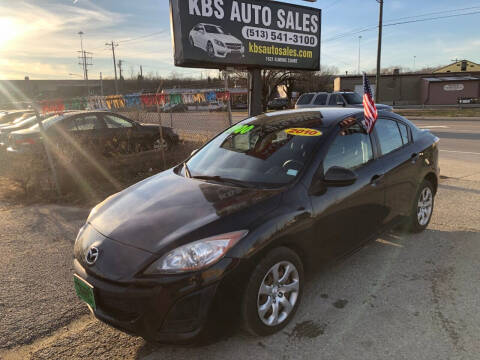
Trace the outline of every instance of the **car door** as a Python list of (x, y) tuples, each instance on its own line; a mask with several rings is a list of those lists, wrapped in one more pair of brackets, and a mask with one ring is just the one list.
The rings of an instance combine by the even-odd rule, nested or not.
[(390, 210), (388, 221), (394, 220), (397, 216), (407, 216), (411, 210), (412, 201), (415, 195), (419, 160), (421, 154), (415, 153), (411, 139), (411, 132), (408, 126), (402, 122), (393, 119), (385, 118), (379, 118), (375, 125), (373, 133), (377, 140), (380, 159), (384, 168), (384, 178), (386, 189), (386, 205)]
[(388, 212), (385, 208), (385, 188), (382, 179), (382, 167), (376, 159), (376, 153), (373, 139), (363, 129), (360, 125), (356, 124), (340, 130), (330, 145), (323, 161), (322, 170), (324, 175), (331, 166), (338, 166), (353, 170), (359, 177), (353, 185), (342, 187), (326, 187), (324, 194), (311, 196), (314, 218), (315, 235), (320, 244), (317, 248), (320, 256), (324, 256), (329, 259), (343, 255), (359, 247), (365, 241), (382, 228)]
[(66, 117), (61, 120), (55, 123), (50, 127), (46, 129), (47, 136), (48, 136), (50, 141), (55, 145), (58, 151), (65, 154), (69, 153), (75, 150), (78, 146), (78, 138), (74, 135), (77, 130), (76, 123), (74, 117)]
[(120, 153), (128, 153), (137, 150), (139, 144), (143, 143), (142, 134), (137, 129), (134, 123), (131, 121), (115, 114), (103, 114), (103, 119), (106, 126), (106, 137), (109, 145), (116, 151)]
[(85, 113), (74, 117), (77, 128), (74, 135), (81, 147), (80, 151), (85, 151), (89, 153), (101, 153), (103, 149), (104, 143), (104, 135), (103, 131), (105, 126), (98, 113)]

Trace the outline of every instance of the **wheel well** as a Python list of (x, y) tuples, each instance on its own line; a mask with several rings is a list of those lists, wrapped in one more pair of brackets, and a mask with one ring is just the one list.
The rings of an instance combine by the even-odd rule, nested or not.
[(432, 184), (434, 189), (433, 189), (435, 194), (437, 193), (438, 185), (438, 181), (437, 177), (434, 173), (430, 173), (426, 175), (425, 180), (427, 180)]
[(287, 237), (273, 241), (267, 246), (255, 255), (256, 263), (268, 253), (274, 249), (278, 247), (285, 247), (293, 251), (299, 256), (306, 271), (310, 268), (311, 264), (309, 263), (306, 251), (302, 247), (295, 243), (293, 238)]

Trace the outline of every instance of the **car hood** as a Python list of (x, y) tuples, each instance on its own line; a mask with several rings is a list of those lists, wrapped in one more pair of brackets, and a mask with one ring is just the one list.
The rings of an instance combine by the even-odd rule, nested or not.
[(210, 36), (213, 40), (214, 39), (227, 43), (242, 44), (242, 42), (234, 36), (225, 34), (210, 34)]
[(39, 133), (39, 131), (35, 129), (27, 128), (28, 129), (19, 130), (12, 132), (12, 134), (19, 135), (23, 135), (27, 136), (32, 135), (38, 135)]
[(215, 235), (243, 229), (258, 218), (274, 208), (280, 199), (279, 190), (266, 190), (232, 187), (178, 176), (172, 169), (145, 180), (109, 198), (95, 208), (87, 221), (99, 232), (111, 239), (130, 246), (153, 253), (162, 253), (189, 242)]

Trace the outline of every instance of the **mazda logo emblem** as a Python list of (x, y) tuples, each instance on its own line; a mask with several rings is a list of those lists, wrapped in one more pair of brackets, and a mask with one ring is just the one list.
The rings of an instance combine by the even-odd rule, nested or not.
[(94, 247), (91, 247), (87, 253), (85, 257), (86, 263), (89, 265), (94, 265), (97, 260), (99, 256), (99, 252), (98, 248)]

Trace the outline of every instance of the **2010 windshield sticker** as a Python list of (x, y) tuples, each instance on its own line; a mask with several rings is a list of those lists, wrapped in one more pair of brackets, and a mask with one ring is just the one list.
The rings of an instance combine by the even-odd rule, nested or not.
[(251, 131), (256, 126), (252, 125), (241, 125), (239, 124), (230, 129), (230, 133), (237, 134), (245, 134)]
[(285, 132), (290, 135), (301, 136), (321, 136), (322, 134), (322, 132), (318, 130), (306, 128), (288, 128), (290, 129), (286, 129)]

